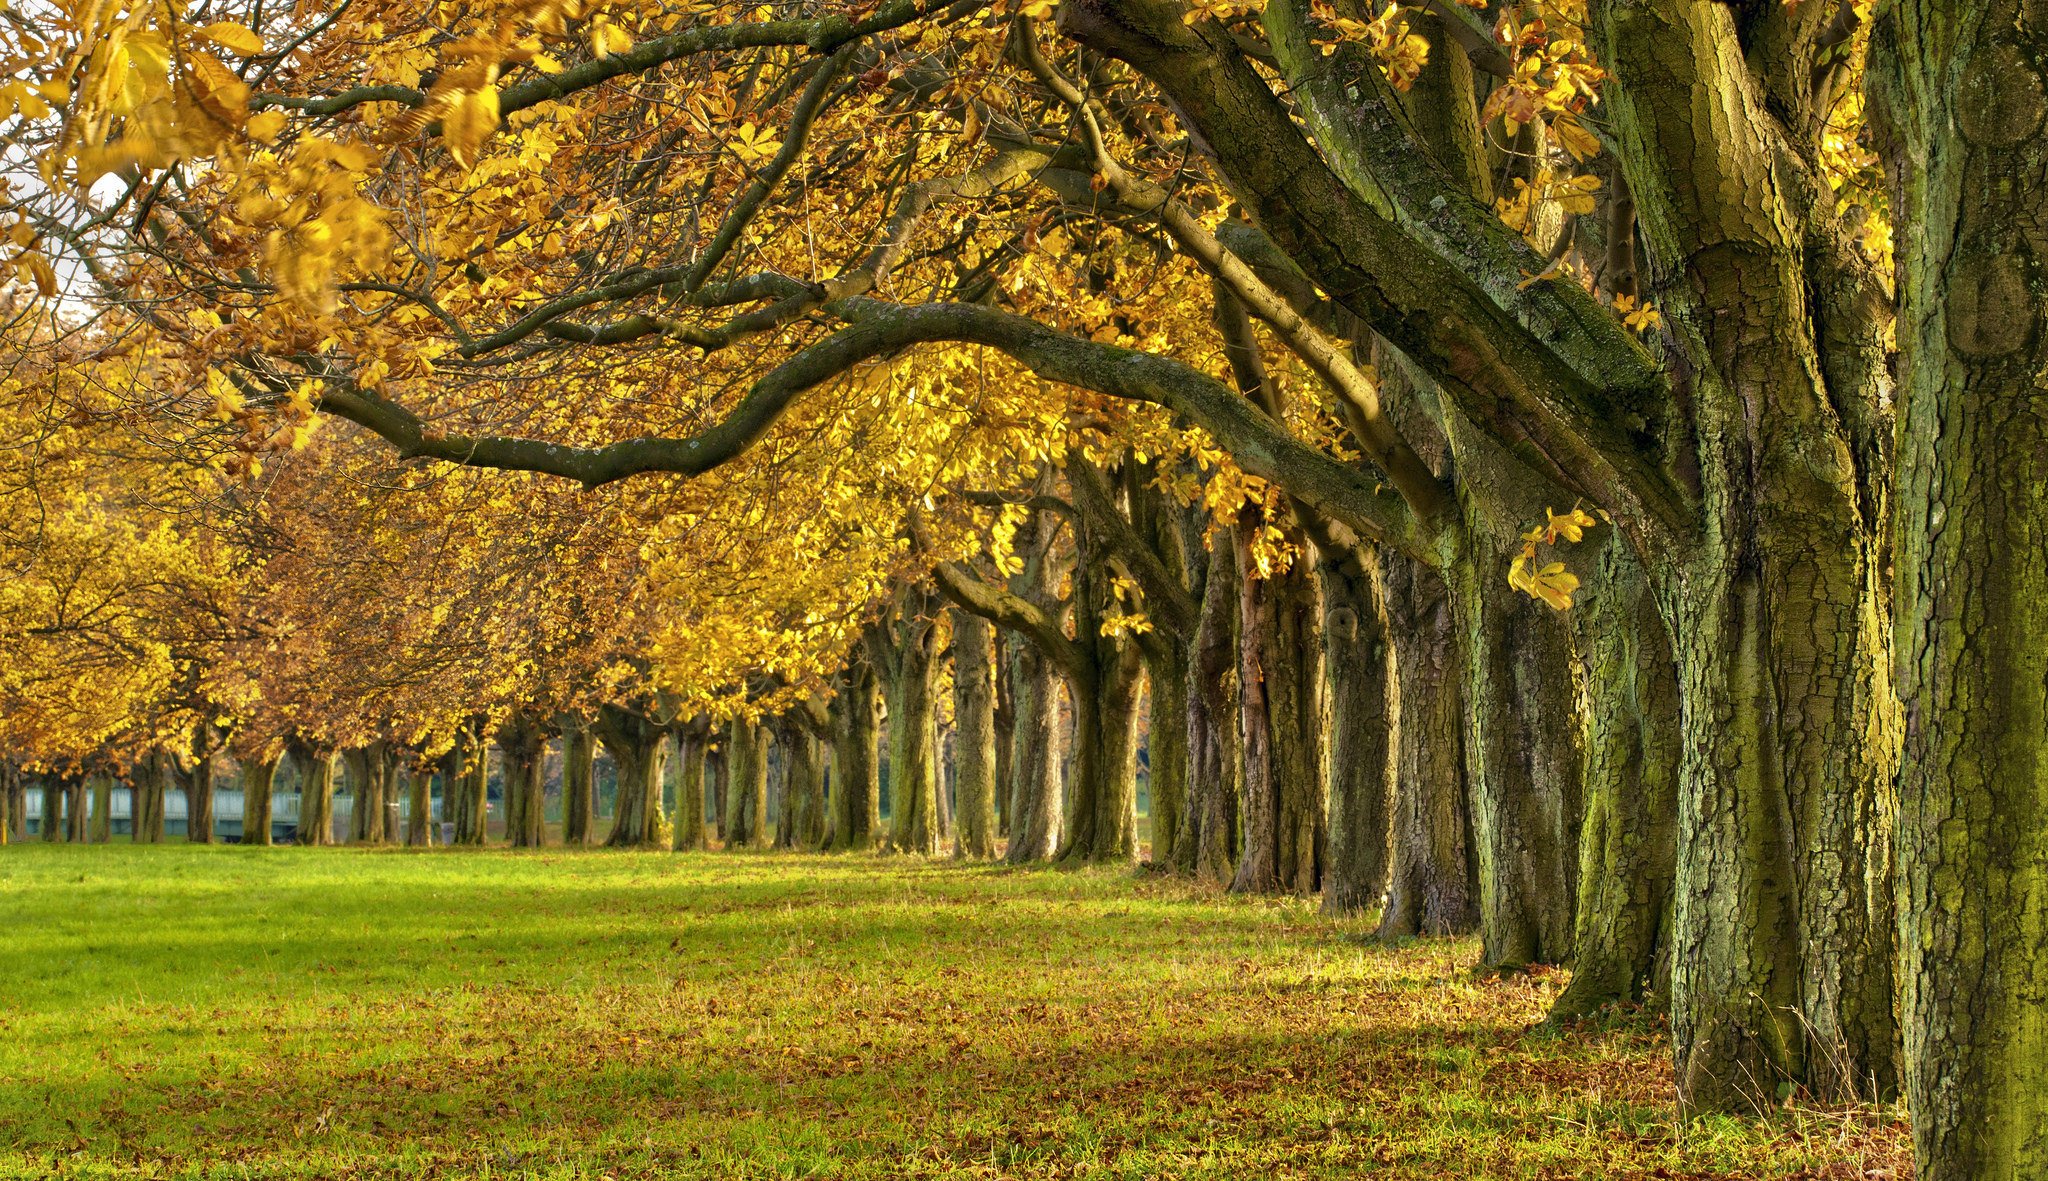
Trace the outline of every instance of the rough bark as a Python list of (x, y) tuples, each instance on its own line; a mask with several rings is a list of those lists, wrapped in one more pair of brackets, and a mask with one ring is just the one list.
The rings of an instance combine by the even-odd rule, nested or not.
[(706, 848), (706, 788), (707, 740), (700, 723), (678, 733), (677, 750), (680, 761), (677, 804), (672, 820), (672, 848), (674, 852), (700, 851)]
[(757, 722), (736, 718), (728, 727), (728, 773), (725, 797), (725, 811), (727, 818), (725, 848), (767, 848), (770, 836), (765, 827), (766, 820), (769, 762), (769, 738), (766, 727)]
[(2044, 142), (2048, 15), (2038, 3), (1902, 0), (1887, 7), (1872, 40), (1870, 81), (1892, 175), (1893, 212), (1909, 230), (1898, 238), (1901, 378), (1897, 521), (1896, 651), (1905, 718), (1897, 836), (1907, 1090), (1922, 1181), (1975, 1181), (2048, 1175), (2048, 955), (2048, 566), (2048, 430), (2041, 413), (2048, 293), (2048, 142)]
[(562, 778), (563, 843), (570, 846), (587, 846), (594, 840), (596, 794), (595, 765), (597, 742), (587, 723), (574, 723), (565, 733)]
[(278, 754), (250, 755), (240, 762), (240, 778), (243, 795), (243, 820), (241, 844), (266, 847), (273, 845), (274, 785), (280, 758)]
[(434, 821), (432, 803), (432, 788), (434, 777), (433, 763), (422, 761), (409, 766), (408, 812), (404, 842), (411, 847), (430, 847), (438, 843), (438, 827)]
[(89, 777), (87, 787), (90, 803), (87, 838), (90, 842), (103, 844), (111, 842), (111, 804), (115, 778), (111, 770), (101, 770)]
[(1188, 779), (1187, 803), (1172, 855), (1175, 871), (1223, 885), (1234, 879), (1240, 847), (1239, 819), (1243, 770), (1238, 714), (1240, 661), (1237, 622), (1241, 596), (1234, 529), (1223, 533), (1208, 558), (1196, 630), (1190, 649), (1186, 712)]
[(503, 758), (507, 826), (506, 843), (515, 848), (539, 848), (546, 844), (545, 810), (545, 768), (549, 734), (537, 716), (523, 710), (512, 712), (495, 736)]
[[(1322, 664), (1322, 610), (1320, 586), (1307, 558), (1263, 577), (1252, 567), (1253, 551), (1240, 545), (1241, 732), (1244, 779), (1243, 812), (1244, 846), (1231, 889), (1242, 892), (1314, 894), (1321, 889), (1327, 836), (1324, 728), (1327, 707)], [(1247, 537), (1260, 526), (1255, 516), (1239, 520), (1239, 536)], [(1283, 530), (1297, 546), (1304, 540), (1298, 528)]]
[(68, 776), (65, 781), (64, 820), (66, 841), (70, 843), (87, 843), (90, 839), (90, 810), (89, 799), (95, 777), (92, 773)]
[(881, 703), (876, 674), (862, 652), (855, 652), (842, 676), (839, 692), (832, 711), (835, 749), (832, 792), (834, 812), (832, 847), (840, 851), (871, 849), (880, 828), (880, 792), (878, 754)]
[(1478, 926), (1478, 887), (1466, 776), (1461, 637), (1445, 583), (1433, 571), (1406, 557), (1389, 553), (1381, 557), (1397, 675), (1395, 859), (1380, 933), (1386, 937), (1463, 934)]
[(1065, 737), (1061, 719), (1061, 688), (1058, 673), (1050, 659), (1028, 640), (1017, 638), (1010, 666), (1016, 715), (1012, 736), (1010, 806), (1010, 831), (1004, 857), (1006, 863), (1021, 864), (1049, 859), (1057, 849), (1062, 809), (1061, 771)]
[(1323, 642), (1330, 697), (1329, 776), (1329, 855), (1324, 884), (1323, 911), (1335, 915), (1377, 915), (1385, 901), (1393, 866), (1395, 758), (1394, 738), (1398, 699), (1377, 555), (1357, 548), (1327, 552), (1319, 542), (1317, 550), (1325, 607)]
[(325, 846), (333, 843), (333, 803), (336, 753), (333, 748), (302, 739), (292, 743), (291, 751), (300, 771), (300, 817), (296, 842), (308, 846)]
[(955, 697), (955, 789), (958, 806), (958, 853), (966, 858), (987, 859), (994, 856), (996, 833), (995, 797), (998, 780), (995, 679), (993, 671), (994, 627), (984, 618), (956, 608), (951, 612)]
[(939, 638), (936, 603), (923, 588), (904, 588), (898, 593), (894, 619), (886, 633), (871, 632), (870, 656), (886, 677), (889, 755), (890, 843), (892, 851), (934, 855), (941, 851), (941, 830), (937, 799), (939, 774), (934, 692)]
[(1580, 842), (1579, 886), (1571, 982), (1552, 1007), (1551, 1020), (1568, 1021), (1610, 1006), (1667, 1002), (1676, 865), (1678, 771), (1681, 737), (1676, 671), (1662, 619), (1640, 565), (1612, 534), (1601, 539), (1602, 557), (1597, 574), (1579, 594), (1573, 614), (1580, 635), (1587, 682), (1586, 811)]
[(606, 844), (611, 847), (663, 849), (670, 844), (662, 790), (669, 732), (667, 726), (639, 710), (608, 704), (601, 707), (593, 728), (616, 764), (618, 788), (616, 816)]
[(825, 832), (825, 786), (826, 764), (822, 743), (816, 734), (802, 720), (793, 720), (779, 740), (786, 751), (785, 789), (783, 804), (786, 820), (778, 822), (778, 847), (814, 851), (822, 845)]

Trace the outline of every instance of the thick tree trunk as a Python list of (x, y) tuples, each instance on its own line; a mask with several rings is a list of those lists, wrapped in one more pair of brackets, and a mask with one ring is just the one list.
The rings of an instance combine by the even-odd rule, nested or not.
[(1187, 807), (1189, 771), (1188, 716), (1188, 656), (1181, 637), (1163, 636), (1148, 646), (1145, 660), (1149, 701), (1149, 718), (1145, 740), (1149, 774), (1149, 861), (1156, 867), (1167, 867), (1180, 836)]
[(539, 719), (523, 711), (515, 711), (498, 730), (497, 741), (504, 758), (504, 785), (507, 819), (507, 844), (516, 848), (537, 848), (545, 845), (545, 768), (549, 738)]
[(1010, 667), (1016, 715), (1012, 736), (1009, 837), (1004, 859), (1010, 865), (1046, 860), (1052, 856), (1059, 840), (1062, 797), (1060, 770), (1063, 760), (1063, 731), (1060, 704), (1061, 689), (1058, 674), (1051, 661), (1035, 645), (1019, 637)]
[(386, 743), (379, 741), (344, 756), (352, 793), (351, 828), (354, 843), (376, 845), (385, 843), (383, 822), (388, 784), (388, 769), (385, 755)]
[[(1313, 894), (1321, 889), (1327, 838), (1324, 725), (1327, 706), (1323, 684), (1321, 598), (1316, 576), (1304, 557), (1283, 571), (1261, 578), (1252, 567), (1251, 550), (1240, 546), (1241, 696), (1240, 712), (1244, 766), (1244, 847), (1231, 888), (1236, 892)], [(1256, 516), (1240, 520), (1239, 536), (1249, 537), (1258, 524)], [(1292, 541), (1301, 542), (1299, 531), (1289, 530)]]
[(65, 840), (70, 843), (87, 843), (90, 839), (90, 796), (94, 775), (76, 775), (67, 778), (65, 785)]
[[(432, 790), (434, 771), (432, 763), (421, 762), (411, 766), (405, 843), (410, 847), (430, 847), (438, 843), (438, 835), (432, 808)], [(444, 800), (449, 793), (444, 783)]]
[(1234, 879), (1240, 847), (1239, 817), (1242, 786), (1241, 730), (1238, 718), (1240, 673), (1238, 621), (1241, 593), (1234, 539), (1228, 537), (1209, 555), (1196, 633), (1191, 644), (1186, 696), (1187, 802), (1171, 856), (1175, 871), (1222, 885)]
[(243, 798), (243, 818), (241, 844), (268, 847), (273, 844), (274, 784), (280, 756), (273, 754), (246, 758), (240, 762), (240, 776)]
[(680, 761), (677, 804), (672, 820), (672, 848), (674, 852), (700, 851), (706, 848), (706, 826), (705, 817), (707, 740), (697, 724), (677, 735), (677, 748)]
[(668, 728), (642, 713), (608, 704), (601, 708), (593, 728), (611, 755), (617, 771), (617, 803), (614, 824), (605, 844), (611, 847), (663, 849), (671, 843), (665, 815), (662, 786), (667, 754)]
[(5, 805), (0, 807), (0, 843), (10, 843), (26, 840), (26, 775), (18, 765), (12, 762), (4, 762), (5, 774), (0, 776), (0, 793), (5, 795)]
[(39, 836), (43, 843), (55, 843), (62, 839), (63, 809), (63, 799), (68, 790), (66, 782), (68, 775), (45, 775), (42, 780), (41, 801), (41, 812), (39, 820)]
[(187, 843), (211, 844), (213, 840), (214, 812), (214, 785), (215, 753), (209, 749), (201, 749), (194, 752), (192, 763), (185, 776), (185, 787), (188, 820), (186, 838)]
[(793, 720), (780, 733), (779, 739), (785, 750), (784, 792), (782, 804), (785, 816), (778, 822), (778, 847), (814, 851), (822, 843), (824, 832), (824, 764), (820, 741), (799, 721)]
[(1397, 675), (1395, 858), (1380, 933), (1386, 937), (1463, 934), (1478, 926), (1478, 887), (1466, 775), (1461, 638), (1447, 587), (1437, 574), (1407, 557), (1383, 553), (1382, 568)]
[(1392, 875), (1394, 826), (1394, 727), (1398, 704), (1377, 555), (1363, 550), (1323, 553), (1317, 551), (1325, 604), (1324, 653), (1331, 700), (1329, 754), (1329, 857), (1324, 884), (1323, 911), (1335, 915), (1374, 915), (1382, 909)]
[(871, 849), (881, 824), (879, 813), (880, 792), (878, 754), (881, 703), (875, 673), (867, 660), (857, 654), (847, 668), (833, 713), (835, 730), (833, 849), (842, 851)]
[(336, 754), (331, 748), (298, 741), (293, 748), (300, 771), (300, 815), (297, 839), (299, 844), (309, 846), (325, 846), (333, 843), (333, 803)]
[(941, 851), (941, 827), (938, 812), (938, 756), (934, 690), (937, 671), (937, 621), (925, 616), (936, 610), (926, 594), (921, 592), (906, 594), (886, 658), (889, 679), (887, 708), (889, 745), (890, 841), (892, 851), (933, 855)]
[(1869, 75), (1893, 173), (1893, 210), (1901, 225), (1899, 344), (1903, 362), (1896, 537), (1898, 682), (1905, 713), (1897, 840), (1907, 1089), (1921, 1181), (1985, 1181), (2048, 1175), (2048, 807), (2048, 455), (2040, 376), (2048, 359), (2042, 268), (2048, 263), (2047, 14), (2033, 3), (1898, 0), (1874, 32)]
[(1589, 1015), (1604, 1007), (1668, 1000), (1676, 860), (1678, 770), (1681, 740), (1676, 672), (1663, 622), (1638, 562), (1612, 532), (1602, 538), (1599, 572), (1579, 594), (1573, 617), (1579, 628), (1587, 685), (1586, 814), (1580, 842), (1579, 886), (1571, 983), (1553, 1006), (1551, 1020), (1564, 1021)]
[(111, 822), (112, 796), (115, 780), (113, 773), (108, 770), (103, 770), (90, 777), (88, 785), (90, 798), (89, 839), (92, 843), (106, 844), (111, 842), (112, 828)]
[(596, 740), (587, 724), (576, 724), (565, 734), (562, 779), (562, 805), (563, 843), (570, 846), (588, 846), (594, 840), (596, 784), (595, 778)]
[(955, 700), (955, 788), (958, 805), (958, 853), (966, 858), (987, 859), (994, 856), (996, 833), (995, 799), (998, 772), (993, 659), (994, 626), (981, 617), (956, 608), (952, 611)]
[(482, 740), (479, 724), (472, 722), (461, 729), (455, 749), (450, 753), (444, 774), (455, 801), (451, 818), (454, 824), (453, 844), (479, 847), (487, 842), (488, 831), (488, 789), (490, 746)]
[(728, 728), (728, 765), (730, 769), (725, 796), (727, 822), (726, 849), (767, 847), (770, 834), (765, 830), (768, 786), (769, 740), (766, 728), (757, 722), (736, 718)]
[(1066, 827), (1057, 857), (1061, 861), (1128, 862), (1136, 860), (1136, 785), (1137, 719), (1144, 682), (1142, 663), (1133, 644), (1099, 637), (1093, 645), (1095, 664), (1086, 678), (1069, 682), (1074, 715), (1071, 777), (1068, 785)]

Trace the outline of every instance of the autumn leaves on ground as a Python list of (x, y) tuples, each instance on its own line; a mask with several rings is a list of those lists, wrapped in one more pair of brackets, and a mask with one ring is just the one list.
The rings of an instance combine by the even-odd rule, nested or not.
[(404, 852), (20, 846), (0, 861), (0, 1176), (260, 1178), (647, 1177), (1896, 1177), (1910, 1174), (1903, 1131), (1878, 1111), (1791, 1111), (1764, 1121), (1674, 1120), (1666, 1040), (1650, 1023), (1616, 1022), (1557, 1038), (1537, 1027), (1562, 977), (1479, 978), (1468, 940), (1378, 943), (1294, 900), (1235, 898), (1126, 871), (1011, 870), (894, 858), (711, 854)]

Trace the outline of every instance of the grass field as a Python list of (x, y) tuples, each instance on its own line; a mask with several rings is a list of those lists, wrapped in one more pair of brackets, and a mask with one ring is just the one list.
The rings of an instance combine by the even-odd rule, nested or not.
[(1889, 1113), (1791, 1111), (1767, 1121), (1674, 1122), (1663, 1038), (1646, 1023), (1550, 1035), (1532, 1031), (1559, 979), (1475, 980), (1475, 945), (1459, 940), (1379, 947), (1297, 903), (1226, 898), (1124, 873), (1018, 872), (886, 859), (727, 854), (386, 852), (121, 846), (0, 848), (0, 1177), (360, 1178), (955, 1177), (1871, 1178), (1909, 1175), (1904, 1131)]

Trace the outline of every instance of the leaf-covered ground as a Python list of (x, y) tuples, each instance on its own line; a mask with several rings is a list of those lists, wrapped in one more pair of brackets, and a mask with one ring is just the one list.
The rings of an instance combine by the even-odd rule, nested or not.
[(121, 846), (0, 848), (0, 1176), (258, 1178), (953, 1177), (1858, 1178), (1905, 1176), (1907, 1148), (1894, 1112), (1788, 1112), (1769, 1121), (1674, 1121), (1664, 1038), (1646, 1023), (1552, 1035), (1531, 1030), (1560, 979), (1475, 980), (1466, 940), (1377, 946), (1301, 903), (1234, 899), (1124, 873), (1019, 871), (887, 859), (728, 854), (402, 852)]

